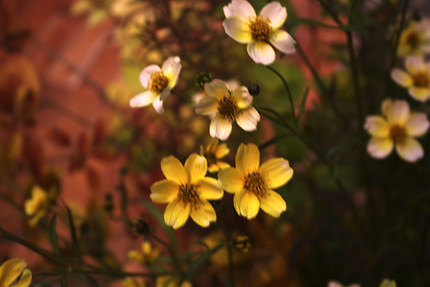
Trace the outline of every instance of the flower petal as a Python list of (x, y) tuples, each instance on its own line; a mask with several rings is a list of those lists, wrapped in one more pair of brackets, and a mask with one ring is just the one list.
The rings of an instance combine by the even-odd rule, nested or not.
[(229, 167), (231, 166), (227, 163), (222, 161), (218, 161), (216, 165), (217, 165), (219, 169), (224, 169)]
[(227, 139), (230, 136), (232, 128), (232, 124), (230, 120), (222, 118), (217, 115), (212, 119), (212, 120), (210, 124), (210, 133), (211, 137), (215, 137), (218, 138), (223, 141)]
[(429, 98), (430, 94), (430, 89), (426, 88), (425, 88), (412, 87), (408, 89), (408, 93), (412, 96), (411, 97), (418, 101), (424, 102)]
[(11, 287), (27, 287), (30, 285), (32, 278), (32, 273), (29, 269), (25, 269), (22, 274), (17, 284), (11, 285)]
[(413, 85), (413, 80), (411, 76), (407, 73), (399, 69), (396, 68), (391, 71), (391, 78), (398, 84), (403, 87), (409, 87)]
[(260, 198), (261, 209), (270, 215), (276, 218), (278, 218), (279, 217), (281, 213), (285, 212), (287, 209), (286, 203), (282, 197), (276, 192), (272, 190), (269, 190), (268, 196), (264, 198)]
[(270, 41), (277, 49), (286, 54), (291, 54), (295, 53), (295, 40), (286, 32), (282, 30), (277, 30), (272, 33), (272, 37)]
[(234, 17), (223, 20), (223, 24), (224, 28), (227, 35), (228, 35), (236, 41), (244, 44), (250, 42), (252, 39), (252, 34), (248, 24), (240, 19), (235, 17)]
[(161, 115), (162, 114), (164, 113), (163, 101), (159, 98), (161, 97), (160, 96), (156, 97), (152, 103), (154, 108), (157, 112), (157, 113)]
[(162, 71), (158, 65), (150, 65), (143, 69), (139, 77), (141, 83), (144, 88), (148, 89), (148, 83), (152, 74), (156, 72)]
[(239, 192), (243, 190), (244, 183), (244, 179), (243, 175), (235, 168), (229, 167), (219, 171), (218, 176), (218, 181), (221, 187), (227, 192), (231, 193), (235, 193)]
[(176, 198), (179, 191), (179, 185), (176, 181), (168, 179), (165, 179), (152, 184), (150, 188), (151, 192), (150, 196), (152, 200), (153, 201), (157, 203), (167, 203), (172, 201)]
[(390, 132), (390, 127), (387, 121), (381, 116), (368, 116), (365, 123), (364, 128), (370, 135), (377, 137), (388, 137)]
[(168, 79), (168, 84), (171, 89), (173, 89), (176, 85), (179, 74), (181, 69), (180, 58), (176, 56), (177, 57), (169, 57), (163, 64), (162, 69), (164, 73), (164, 74)]
[(218, 159), (222, 158), (228, 154), (230, 150), (228, 148), (226, 143), (221, 143), (223, 144), (218, 145), (215, 151), (215, 155), (217, 159)]
[(282, 5), (278, 2), (271, 2), (266, 5), (263, 8), (259, 14), (260, 15), (265, 17), (269, 19), (271, 23), (273, 30), (277, 29), (283, 25), (287, 17), (287, 12), (286, 8), (281, 6)]
[(218, 200), (222, 198), (224, 193), (218, 182), (216, 178), (204, 177), (206, 178), (199, 179), (196, 183), (200, 188), (200, 197), (208, 200)]
[(10, 286), (21, 274), (27, 266), (27, 264), (25, 260), (20, 258), (14, 258), (6, 261), (1, 265), (0, 270), (0, 286)]
[(410, 55), (408, 55), (405, 60), (405, 66), (408, 72), (412, 74), (417, 71), (419, 71), (423, 69), (426, 69), (426, 66), (422, 57)]
[(289, 162), (283, 158), (272, 158), (261, 165), (260, 169), (264, 175), (268, 178), (268, 187), (273, 189), (278, 188), (286, 184), (290, 180), (293, 175), (293, 169), (289, 166)]
[(200, 100), (197, 105), (196, 110), (195, 110), (197, 114), (202, 115), (209, 115), (214, 113), (217, 112), (218, 104), (218, 99), (214, 97), (205, 97)]
[(165, 100), (169, 97), (171, 90), (170, 86), (165, 87), (162, 91), (161, 91), (159, 96), (161, 100)]
[(141, 93), (134, 97), (130, 100), (130, 106), (133, 107), (142, 107), (150, 105), (154, 100), (157, 96), (157, 94), (156, 94), (151, 91), (146, 91), (142, 93)]
[(275, 53), (272, 47), (268, 44), (262, 41), (253, 41), (249, 43), (248, 42), (247, 49), (248, 53), (255, 63), (260, 63), (264, 65), (268, 65), (272, 64), (275, 60)]
[(427, 131), (429, 129), (430, 123), (427, 117), (427, 114), (423, 113), (411, 113), (411, 115), (405, 126), (408, 135), (414, 137), (418, 137), (424, 135)]
[(248, 22), (250, 17), (256, 17), (256, 15), (255, 11), (250, 3), (246, 1), (242, 0), (233, 0), (228, 6), (224, 6), (223, 10), (226, 17), (226, 18), (235, 17), (241, 19), (244, 23)]
[(195, 153), (192, 153), (187, 159), (184, 166), (185, 168), (188, 172), (190, 176), (190, 182), (193, 182), (199, 179), (201, 179), (206, 175), (207, 171), (207, 162), (206, 158)]
[(246, 217), (249, 219), (255, 218), (257, 215), (259, 211), (260, 207), (260, 202), (256, 195), (252, 192), (247, 190), (242, 190), (234, 195), (234, 206), (238, 214), (242, 216)]
[(389, 99), (383, 101), (382, 106), (382, 111), (383, 113), (387, 118), (389, 124), (401, 124), (401, 125), (405, 124), (408, 119), (409, 119), (410, 113), (410, 109), (408, 103), (404, 100), (398, 100), (392, 101)]
[(255, 171), (259, 168), (260, 160), (260, 153), (258, 148), (255, 144), (249, 143), (251, 144), (244, 144), (242, 143), (239, 147), (236, 154), (236, 168), (244, 175), (245, 175), (250, 172)]
[(169, 226), (171, 226), (175, 229), (177, 229), (184, 225), (188, 218), (190, 214), (190, 206), (189, 204), (185, 205), (182, 205), (179, 201), (175, 200), (168, 204), (165, 211), (164, 216), (165, 223)]
[(175, 181), (180, 184), (189, 182), (189, 175), (188, 173), (182, 164), (177, 158), (173, 156), (169, 156), (162, 159), (161, 163), (161, 167), (162, 171), (166, 178)]
[(388, 138), (378, 138), (372, 137), (374, 138), (371, 138), (367, 146), (367, 150), (370, 155), (375, 158), (380, 159), (387, 157), (392, 151), (394, 146), (394, 143), (392, 139)]
[(217, 218), (215, 210), (209, 202), (205, 200), (202, 200), (202, 206), (201, 206), (197, 209), (192, 208), (191, 211), (191, 218), (199, 225), (203, 227), (208, 227), (210, 224), (210, 222), (215, 222)]
[(253, 101), (253, 97), (250, 95), (248, 89), (244, 86), (243, 86), (236, 88), (232, 93), (232, 95), (236, 100), (239, 107), (240, 108), (242, 109), (247, 108), (251, 105)]
[(258, 112), (254, 107), (251, 107), (247, 109), (242, 111), (242, 112), (236, 119), (237, 124), (244, 130), (249, 132), (250, 131), (255, 131), (257, 128), (257, 124), (260, 120), (260, 116)]
[(217, 98), (218, 100), (223, 98), (225, 96), (229, 96), (230, 94), (228, 89), (226, 85), (223, 81), (218, 79), (214, 79), (214, 80), (210, 82), (205, 84), (204, 88), (208, 96)]
[(424, 156), (424, 151), (420, 143), (416, 140), (413, 138), (409, 137), (407, 138), (406, 138), (404, 142), (396, 144), (396, 150), (399, 156), (406, 161), (411, 162), (415, 162), (420, 159)]

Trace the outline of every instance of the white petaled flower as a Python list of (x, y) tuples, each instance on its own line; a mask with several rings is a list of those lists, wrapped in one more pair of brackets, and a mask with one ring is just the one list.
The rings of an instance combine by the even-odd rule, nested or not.
[(144, 68), (140, 74), (140, 81), (142, 85), (147, 91), (139, 94), (130, 100), (130, 107), (142, 107), (147, 106), (152, 103), (156, 111), (160, 114), (164, 113), (163, 100), (167, 99), (171, 91), (175, 86), (181, 69), (180, 58), (176, 56), (174, 57), (169, 57), (163, 64), (161, 68), (157, 65), (151, 65)]
[(222, 22), (226, 33), (235, 40), (240, 43), (247, 44), (247, 51), (251, 58), (257, 63), (268, 65), (274, 62), (275, 58), (275, 51), (269, 43), (285, 54), (291, 54), (295, 52), (294, 39), (285, 31), (279, 29), (283, 24), (287, 17), (287, 13), (286, 8), (281, 6), (280, 2), (272, 2), (263, 7), (259, 15), (256, 14), (251, 4), (244, 0), (233, 0), (228, 6), (224, 6), (224, 13), (227, 19)]
[(405, 60), (405, 65), (406, 71), (396, 68), (392, 70), (391, 75), (392, 79), (399, 85), (408, 89), (408, 93), (415, 99), (422, 102), (426, 101), (430, 96), (430, 62), (425, 63), (421, 57), (415, 56), (407, 56)]
[(424, 151), (420, 143), (414, 137), (424, 136), (429, 128), (430, 124), (425, 113), (411, 113), (408, 103), (403, 100), (395, 100), (387, 99), (383, 101), (381, 108), (383, 116), (367, 116), (364, 128), (372, 136), (367, 146), (367, 151), (372, 157), (380, 159), (387, 157), (395, 147), (398, 154), (403, 160), (410, 162), (415, 162), (424, 156)]
[(204, 85), (207, 96), (200, 100), (196, 108), (196, 113), (202, 115), (207, 115), (211, 117), (210, 130), (210, 136), (224, 141), (230, 136), (232, 129), (232, 122), (236, 121), (241, 128), (246, 131), (253, 131), (257, 129), (257, 124), (260, 120), (260, 116), (257, 110), (252, 106), (253, 98), (249, 93), (247, 88), (243, 86), (238, 87), (232, 91), (230, 91), (222, 80), (216, 79), (211, 82)]
[(408, 27), (402, 31), (399, 42), (397, 53), (398, 55), (403, 57), (409, 55), (416, 55), (420, 56), (427, 55), (430, 51), (430, 19), (426, 18), (423, 18), (419, 21), (411, 21)]

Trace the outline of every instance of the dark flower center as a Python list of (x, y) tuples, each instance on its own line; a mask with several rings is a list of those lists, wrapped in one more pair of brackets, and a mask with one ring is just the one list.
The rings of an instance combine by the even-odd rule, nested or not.
[(198, 189), (199, 191), (199, 186), (194, 184), (187, 183), (185, 184), (181, 184), (179, 187), (178, 200), (185, 206), (190, 204), (192, 208), (197, 209), (202, 205), (199, 194)]
[(241, 112), (240, 108), (239, 107), (235, 98), (230, 95), (228, 96), (224, 96), (218, 103), (218, 107), (217, 109), (220, 116), (226, 119), (235, 120), (237, 117)]
[(244, 188), (254, 193), (257, 197), (261, 198), (265, 198), (267, 196), (268, 192), (268, 188), (265, 177), (263, 175), (260, 171), (252, 171), (245, 176)]
[(259, 15), (258, 16), (251, 18), (249, 22), (248, 23), (249, 27), (251, 30), (252, 37), (254, 40), (263, 41), (268, 41), (270, 38), (272, 34), (272, 27), (269, 19)]
[(151, 74), (148, 86), (148, 89), (151, 90), (156, 93), (160, 93), (167, 85), (168, 84), (168, 80), (166, 76), (164, 75), (162, 71), (160, 71)]
[(392, 125), (390, 129), (390, 137), (394, 142), (399, 143), (403, 143), (405, 140), (407, 135), (404, 127), (399, 125)]
[(428, 88), (430, 83), (429, 76), (429, 74), (425, 72), (417, 72), (412, 75), (413, 81), (414, 86), (424, 88)]

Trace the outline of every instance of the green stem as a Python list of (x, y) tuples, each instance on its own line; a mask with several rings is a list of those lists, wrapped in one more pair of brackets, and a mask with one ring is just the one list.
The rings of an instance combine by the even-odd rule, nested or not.
[(405, 23), (407, 9), (409, 2), (409, 0), (404, 0), (403, 6), (402, 9), (400, 25), (399, 30), (398, 30), (394, 40), (394, 45), (392, 49), (391, 54), (390, 70), (394, 67), (397, 55), (397, 51), (400, 40), (402, 30), (403, 31)]
[(194, 101), (190, 99), (186, 98), (178, 93), (174, 90), (172, 88), (171, 93), (175, 95), (181, 99), (189, 103), (194, 103)]
[(283, 135), (276, 136), (269, 140), (265, 142), (258, 147), (260, 151), (264, 150), (266, 148), (275, 143), (279, 140), (283, 138), (287, 137), (291, 135), (291, 133), (287, 133), (285, 134), (281, 134)]
[(318, 0), (323, 7), (326, 11), (341, 28), (343, 27), (343, 24), (338, 17), (337, 14), (334, 13), (328, 5), (328, 4), (323, 1), (325, 0)]
[(181, 274), (183, 277), (184, 273), (176, 253), (174, 252), (173, 248), (161, 239), (151, 232), (149, 234), (152, 238), (165, 247), (171, 256), (177, 269)]

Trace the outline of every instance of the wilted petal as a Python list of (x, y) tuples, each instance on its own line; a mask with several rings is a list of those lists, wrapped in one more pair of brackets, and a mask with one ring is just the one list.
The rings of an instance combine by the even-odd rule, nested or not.
[(177, 158), (173, 156), (169, 156), (162, 159), (161, 163), (161, 167), (162, 171), (166, 178), (175, 181), (180, 184), (189, 182), (189, 177), (188, 173), (182, 164)]
[(371, 135), (377, 137), (388, 137), (390, 132), (390, 127), (388, 123), (383, 117), (379, 116), (368, 116), (365, 123), (364, 128)]
[(243, 175), (235, 168), (229, 167), (219, 171), (218, 176), (218, 181), (221, 187), (227, 192), (232, 193), (236, 193), (242, 191), (244, 184), (244, 179)]
[(193, 182), (199, 179), (201, 179), (206, 175), (207, 171), (207, 162), (206, 158), (195, 153), (192, 153), (188, 158), (185, 163), (184, 167), (188, 172), (190, 176), (190, 182)]
[(141, 83), (144, 88), (148, 89), (148, 85), (151, 75), (152, 74), (161, 71), (160, 67), (156, 65), (150, 65), (143, 69), (139, 77)]
[(142, 107), (150, 105), (154, 100), (157, 96), (157, 94), (156, 94), (151, 91), (146, 91), (134, 97), (130, 100), (130, 106), (133, 107)]
[(161, 100), (165, 100), (169, 97), (171, 90), (170, 86), (165, 87), (162, 91), (161, 91), (159, 96)]
[(409, 136), (416, 137), (424, 135), (427, 131), (430, 125), (430, 122), (428, 121), (427, 114), (423, 113), (412, 113), (410, 117), (405, 126), (406, 128), (407, 133)]
[(208, 227), (210, 224), (210, 222), (215, 222), (217, 218), (215, 211), (211, 204), (207, 201), (205, 200), (201, 200), (202, 204), (198, 209), (192, 208), (191, 211), (191, 218), (199, 225), (203, 227)]
[(391, 74), (391, 78), (398, 84), (403, 87), (409, 87), (413, 85), (413, 80), (411, 76), (407, 73), (399, 69), (396, 68), (392, 70)]
[(367, 150), (370, 155), (375, 158), (381, 159), (386, 157), (392, 152), (394, 144), (393, 140), (390, 138), (377, 138), (373, 137), (375, 138), (371, 138), (367, 146)]
[(406, 161), (411, 162), (415, 162), (420, 159), (424, 156), (424, 151), (420, 143), (416, 140), (410, 137), (407, 137), (404, 142), (396, 144), (396, 150), (399, 156)]
[(281, 6), (282, 5), (278, 2), (271, 2), (266, 5), (263, 8), (260, 13), (260, 15), (270, 19), (272, 27), (274, 30), (282, 26), (284, 23), (287, 17), (287, 12), (286, 8)]
[(272, 158), (261, 165), (260, 169), (264, 175), (269, 179), (267, 183), (269, 188), (278, 188), (286, 184), (290, 180), (293, 175), (293, 169), (289, 166), (289, 162), (283, 158)]
[(242, 112), (236, 119), (237, 124), (244, 130), (249, 132), (251, 131), (255, 131), (257, 128), (257, 124), (260, 120), (260, 116), (258, 112), (255, 108), (251, 107), (247, 109), (242, 111)]
[(249, 42), (252, 40), (252, 36), (251, 31), (248, 24), (244, 22), (241, 19), (233, 17), (224, 20), (223, 23), (224, 28), (227, 35), (228, 35), (236, 41), (240, 43), (244, 43), (244, 44)]
[(290, 54), (295, 53), (295, 41), (287, 32), (280, 30), (278, 30), (273, 32), (272, 37), (270, 41), (277, 49), (286, 54)]
[(190, 214), (190, 205), (183, 205), (176, 200), (171, 202), (167, 205), (164, 215), (164, 218), (165, 222), (168, 226), (172, 226), (175, 230), (179, 228), (185, 224)]
[(282, 197), (279, 194), (272, 190), (268, 190), (268, 195), (264, 198), (260, 198), (261, 209), (270, 215), (276, 218), (278, 218), (279, 217), (281, 213), (285, 212), (287, 209), (286, 203)]
[(260, 160), (260, 153), (258, 148), (255, 144), (249, 143), (251, 144), (245, 144), (241, 143), (237, 151), (235, 160), (236, 164), (236, 168), (244, 175), (245, 175), (250, 172), (255, 171), (259, 168)]
[(152, 200), (153, 201), (157, 203), (167, 203), (172, 201), (176, 198), (179, 191), (179, 184), (175, 181), (167, 179), (156, 182), (150, 188), (151, 192), (150, 196)]

